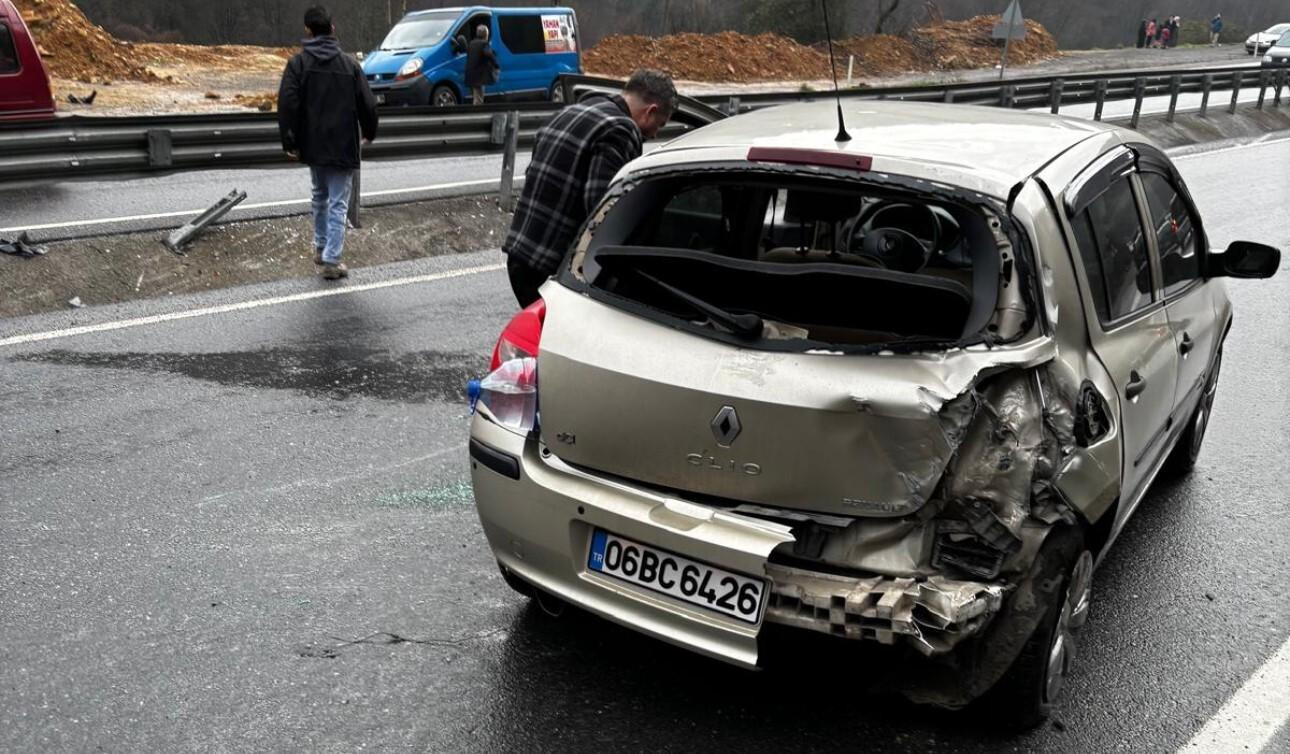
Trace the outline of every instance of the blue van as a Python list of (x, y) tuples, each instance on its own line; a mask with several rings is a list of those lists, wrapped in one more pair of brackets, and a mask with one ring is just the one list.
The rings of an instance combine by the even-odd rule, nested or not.
[(469, 91), (464, 82), (465, 51), (456, 44), (458, 35), (470, 39), (479, 25), (489, 25), (491, 42), (500, 66), (499, 82), (484, 89), (487, 99), (548, 99), (561, 102), (564, 92), (554, 84), (560, 73), (581, 73), (580, 49), (575, 12), (570, 8), (554, 7), (528, 8), (475, 7), (410, 12), (392, 28), (379, 48), (364, 58), (363, 68), (378, 104), (393, 106), (451, 106), (468, 100)]

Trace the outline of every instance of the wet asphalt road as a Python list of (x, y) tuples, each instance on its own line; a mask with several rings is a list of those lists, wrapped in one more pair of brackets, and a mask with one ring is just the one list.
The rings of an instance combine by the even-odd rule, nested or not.
[[(1092, 616), (1056, 722), (1019, 738), (992, 733), (967, 716), (938, 713), (865, 691), (865, 667), (822, 660), (755, 674), (725, 667), (584, 616), (553, 621), (507, 589), (493, 567), (470, 500), (461, 386), (485, 367), (486, 354), (513, 307), (503, 273), (496, 272), (0, 348), (0, 750), (308, 750), (407, 749), (426, 751), (634, 750), (1173, 751), (1193, 734), (1290, 634), (1284, 577), (1290, 570), (1290, 506), (1284, 490), (1290, 442), (1290, 277), (1232, 284), (1237, 313), (1206, 449), (1194, 476), (1154, 490), (1097, 574)], [(1290, 186), (1283, 180), (1251, 187), (1249, 176), (1290, 165), (1290, 142), (1185, 159), (1180, 164), (1200, 202), (1215, 247), (1241, 237), (1290, 247)], [(0, 322), (1, 336), (313, 290), (320, 282), (297, 280), (213, 294)], [(359, 271), (350, 283), (500, 262), (486, 253)], [(1290, 747), (1290, 730), (1273, 745)]]

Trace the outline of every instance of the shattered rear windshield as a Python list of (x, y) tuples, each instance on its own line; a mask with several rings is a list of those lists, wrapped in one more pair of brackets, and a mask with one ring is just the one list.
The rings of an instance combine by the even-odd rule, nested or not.
[(1001, 327), (1016, 328), (1016, 322), (995, 321), (1001, 275), (1013, 274), (997, 219), (981, 208), (943, 197), (902, 193), (883, 187), (797, 177), (711, 174), (644, 180), (621, 197), (597, 228), (580, 261), (582, 277), (594, 290), (610, 294), (607, 300), (686, 323), (698, 329), (750, 341), (790, 341), (847, 346), (870, 346), (902, 342), (958, 342), (987, 331), (998, 334)]

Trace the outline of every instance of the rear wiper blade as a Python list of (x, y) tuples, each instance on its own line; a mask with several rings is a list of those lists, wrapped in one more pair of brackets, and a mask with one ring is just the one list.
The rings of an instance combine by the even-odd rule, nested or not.
[(761, 337), (764, 330), (763, 318), (755, 314), (734, 314), (711, 304), (639, 270), (635, 270), (636, 274), (707, 316), (712, 321), (728, 330), (737, 336), (750, 339)]

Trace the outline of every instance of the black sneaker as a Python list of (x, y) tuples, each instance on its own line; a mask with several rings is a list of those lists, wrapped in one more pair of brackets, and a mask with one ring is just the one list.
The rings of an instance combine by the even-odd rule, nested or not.
[(348, 269), (346, 265), (342, 263), (332, 264), (323, 263), (322, 277), (326, 280), (336, 280), (348, 277)]
[(325, 264), (323, 257), (323, 249), (317, 249), (314, 258), (314, 264), (320, 266)]

